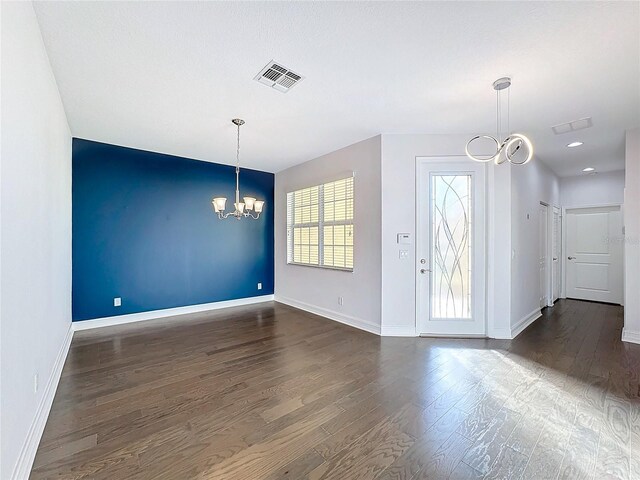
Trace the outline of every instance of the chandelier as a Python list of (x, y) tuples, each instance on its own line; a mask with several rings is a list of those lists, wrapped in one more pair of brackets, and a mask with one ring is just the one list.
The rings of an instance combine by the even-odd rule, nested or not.
[(236, 184), (234, 210), (233, 212), (224, 213), (226, 206), (226, 197), (219, 197), (213, 198), (212, 202), (214, 210), (220, 219), (225, 219), (231, 216), (239, 220), (244, 217), (249, 217), (257, 220), (263, 210), (265, 201), (260, 201), (252, 197), (243, 197), (244, 202), (240, 202), (239, 181), (240, 164), (239, 162), (240, 140), (240, 126), (246, 122), (241, 119), (233, 119), (231, 122), (237, 126), (237, 140), (236, 163), (235, 174), (236, 172)]
[[(475, 136), (468, 141), (465, 147), (465, 152), (467, 156), (473, 160), (480, 162), (488, 162), (493, 160), (497, 166), (507, 161), (512, 164), (519, 165), (525, 164), (531, 160), (533, 156), (533, 147), (531, 142), (525, 135), (516, 133), (508, 134), (503, 141), (501, 136), (502, 118), (502, 100), (501, 96), (502, 92), (506, 90), (507, 96), (507, 114), (506, 129), (509, 133), (509, 97), (508, 89), (511, 84), (511, 77), (504, 77), (497, 80), (493, 83), (493, 87), (496, 91), (497, 107), (497, 138), (489, 135), (479, 135)], [(488, 155), (472, 155), (469, 150), (470, 144), (479, 139), (487, 139), (492, 141), (495, 147), (495, 153)]]

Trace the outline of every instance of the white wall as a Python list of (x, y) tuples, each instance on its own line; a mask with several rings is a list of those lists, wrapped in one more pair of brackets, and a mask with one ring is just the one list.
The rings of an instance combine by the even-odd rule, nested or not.
[[(275, 299), (380, 334), (381, 307), (381, 137), (377, 136), (307, 162), (276, 173), (275, 200), (276, 205), (275, 218)], [(287, 264), (286, 259), (286, 192), (334, 180), (347, 171), (355, 171), (354, 187), (355, 197), (354, 208), (354, 271), (350, 272)], [(343, 306), (338, 305), (338, 296), (343, 296)]]
[[(0, 479), (26, 478), (44, 425), (57, 380), (56, 360), (65, 353), (71, 323), (71, 135), (31, 3), (1, 2), (2, 45), (1, 182), (1, 291), (1, 456)], [(34, 377), (37, 373), (39, 381), (38, 391), (34, 393)]]
[[(417, 266), (415, 251), (416, 219), (416, 157), (464, 155), (464, 147), (470, 136), (464, 135), (382, 135), (382, 300), (382, 333), (386, 335), (416, 335), (416, 288), (415, 277)], [(510, 185), (509, 166), (496, 167), (488, 164), (488, 203), (489, 243), (487, 264), (491, 273), (488, 285), (488, 335), (493, 336), (502, 336), (510, 330), (509, 323), (510, 284), (509, 279), (509, 250), (511, 217), (509, 207)], [(397, 245), (397, 233), (409, 233), (413, 241), (408, 259), (399, 259), (399, 248), (406, 249), (407, 245)]]
[(587, 174), (571, 177), (564, 177), (560, 179), (560, 202), (563, 207), (568, 208), (586, 206), (592, 206), (612, 204), (622, 204), (624, 201), (624, 193), (625, 171), (610, 172), (595, 174)]
[[(416, 273), (417, 265), (415, 247), (416, 223), (416, 157), (463, 156), (467, 135), (389, 135), (385, 134), (276, 174), (276, 298), (301, 307), (312, 307), (319, 313), (330, 316), (342, 315), (353, 319), (353, 324), (370, 322), (373, 318), (383, 335), (416, 335)], [(560, 205), (559, 178), (538, 159), (524, 166), (487, 164), (487, 211), (488, 227), (487, 332), (490, 337), (511, 338), (539, 309), (539, 205), (541, 201), (554, 206)], [(364, 211), (356, 209), (356, 242), (364, 240), (359, 232), (365, 229), (371, 234), (365, 246), (356, 246), (356, 255), (365, 255), (368, 260), (367, 270), (354, 275), (286, 264), (285, 197), (287, 191), (319, 183), (338, 172), (350, 168), (357, 170), (356, 202)], [(397, 233), (409, 233), (413, 244), (409, 249), (409, 258), (399, 259), (399, 250), (408, 248), (397, 243)], [(343, 311), (338, 311), (337, 298), (340, 294), (346, 297)], [(373, 178), (363, 183), (361, 175), (369, 169)], [(374, 268), (381, 247), (382, 270)], [(369, 188), (363, 193), (359, 187), (364, 183)], [(381, 219), (373, 213), (381, 209)], [(377, 168), (381, 156), (381, 171)]]
[[(512, 186), (511, 205), (511, 246), (513, 254), (511, 270), (511, 328), (516, 331), (540, 311), (540, 271), (539, 264), (540, 244), (539, 231), (540, 201), (552, 206), (560, 206), (559, 179), (542, 161), (535, 159), (526, 165), (511, 167)], [(552, 214), (551, 208), (549, 214), (550, 218)]]
[(626, 132), (625, 168), (624, 220), (625, 228), (625, 257), (624, 261), (625, 277), (625, 297), (624, 320), (623, 340), (640, 343), (640, 298), (638, 294), (640, 290), (640, 213), (640, 154), (640, 127)]

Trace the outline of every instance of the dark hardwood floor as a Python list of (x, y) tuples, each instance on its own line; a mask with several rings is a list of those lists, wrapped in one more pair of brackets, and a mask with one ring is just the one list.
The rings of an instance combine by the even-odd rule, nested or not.
[(30, 478), (151, 479), (408, 479), (547, 478), (640, 479), (640, 346), (621, 343), (622, 309), (616, 306), (566, 300), (544, 310), (544, 316), (513, 341), (406, 338), (381, 338), (274, 302), (174, 319), (76, 333)]

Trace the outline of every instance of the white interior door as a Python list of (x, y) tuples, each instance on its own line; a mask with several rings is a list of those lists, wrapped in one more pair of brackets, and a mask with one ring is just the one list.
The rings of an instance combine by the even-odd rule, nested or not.
[(573, 209), (566, 211), (567, 244), (566, 277), (566, 297), (573, 298), (620, 304), (622, 300), (623, 271), (622, 266), (622, 223), (620, 206), (595, 208)]
[(548, 206), (544, 204), (540, 204), (539, 211), (539, 268), (540, 290), (540, 307), (544, 307), (548, 305), (549, 301), (548, 274), (547, 268), (549, 239), (548, 234), (549, 212)]
[(445, 335), (450, 336), (485, 335), (485, 165), (455, 157), (450, 159), (418, 159), (417, 209), (418, 215), (417, 260), (417, 328), (421, 335)]
[(560, 259), (561, 255), (561, 240), (562, 236), (561, 231), (561, 218), (560, 209), (557, 207), (553, 207), (552, 232), (552, 298), (550, 304), (552, 304), (560, 297), (561, 285), (561, 275), (560, 271), (561, 265)]

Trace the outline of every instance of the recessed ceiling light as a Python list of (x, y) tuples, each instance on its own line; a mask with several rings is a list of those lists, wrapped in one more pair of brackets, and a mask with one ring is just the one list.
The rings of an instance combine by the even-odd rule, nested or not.
[(591, 172), (595, 170), (596, 169), (592, 167), (588, 167), (583, 169), (583, 172)]
[(568, 144), (567, 147), (571, 148), (576, 147), (583, 145), (583, 142), (576, 141)]

